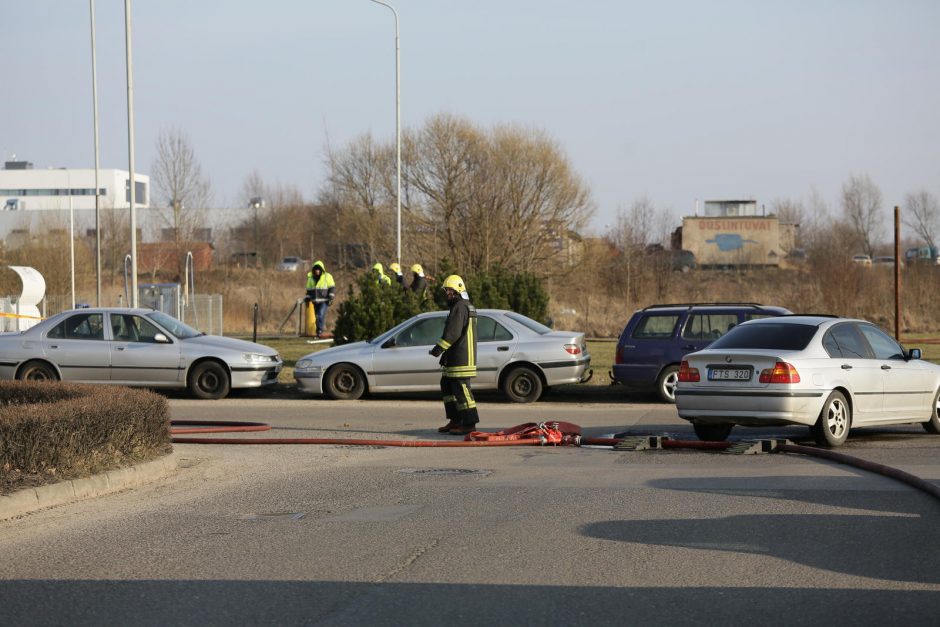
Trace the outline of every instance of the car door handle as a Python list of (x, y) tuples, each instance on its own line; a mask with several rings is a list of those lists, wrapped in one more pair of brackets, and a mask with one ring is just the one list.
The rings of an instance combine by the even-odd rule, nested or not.
[(58, 345), (50, 345), (50, 349), (57, 349), (58, 347)]
[(496, 349), (499, 351), (508, 351), (510, 347), (506, 346), (500, 346)]
[(124, 351), (126, 347), (122, 346), (118, 346), (114, 348), (119, 351)]
[(892, 366), (884, 364), (886, 365), (882, 365), (881, 368), (883, 370), (890, 370)]
[(696, 346), (691, 344), (687, 344), (682, 347), (683, 349), (687, 349), (692, 350), (696, 349)]
[(841, 367), (841, 369), (846, 370), (851, 370), (853, 367), (850, 365), (846, 364), (842, 364)]

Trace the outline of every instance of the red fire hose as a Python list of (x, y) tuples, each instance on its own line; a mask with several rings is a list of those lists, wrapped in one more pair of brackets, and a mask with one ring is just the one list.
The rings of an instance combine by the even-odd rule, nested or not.
[[(245, 445), (266, 444), (296, 444), (399, 447), (447, 447), (542, 446), (546, 445), (577, 446), (615, 446), (623, 438), (582, 438), (579, 425), (562, 422), (527, 423), (499, 432), (471, 432), (463, 441), (441, 440), (398, 440), (327, 438), (208, 438), (174, 437), (170, 440), (175, 443)], [(853, 466), (901, 481), (940, 499), (940, 486), (895, 468), (827, 450), (791, 444), (778, 444), (774, 450), (818, 457)], [(254, 422), (212, 421), (180, 421), (171, 421), (171, 435), (185, 434), (264, 431), (272, 429), (269, 424)], [(729, 442), (675, 440), (663, 437), (659, 445), (665, 449), (724, 450), (733, 445)]]

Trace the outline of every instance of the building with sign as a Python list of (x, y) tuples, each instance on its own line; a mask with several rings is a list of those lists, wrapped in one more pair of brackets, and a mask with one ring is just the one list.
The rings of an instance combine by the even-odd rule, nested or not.
[(765, 215), (758, 210), (756, 200), (717, 200), (706, 201), (704, 215), (696, 215), (683, 218), (680, 237), (681, 243), (680, 248), (690, 251), (694, 254), (699, 267), (769, 266), (778, 266), (795, 246), (798, 224), (782, 223), (776, 214)]

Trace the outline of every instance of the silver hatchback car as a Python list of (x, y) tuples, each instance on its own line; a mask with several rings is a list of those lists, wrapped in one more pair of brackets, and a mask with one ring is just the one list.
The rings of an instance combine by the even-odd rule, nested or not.
[[(367, 392), (399, 392), (439, 390), (441, 371), (437, 359), (428, 355), (429, 348), (441, 337), (447, 312), (439, 311), (417, 315), (373, 339), (331, 348), (307, 355), (297, 361), (294, 374), (300, 391), (315, 394), (324, 394), (337, 399), (357, 399)], [(553, 330), (523, 315), (511, 311), (484, 309), (477, 311), (477, 376), (472, 383), (474, 389), (499, 389), (513, 402), (535, 402), (549, 386), (586, 381), (590, 376), (590, 359), (583, 333)]]
[(267, 346), (237, 339), (205, 334), (164, 313), (146, 309), (116, 308), (91, 308), (67, 311), (53, 316), (22, 332), (0, 334), (0, 379), (55, 380), (161, 388), (187, 388), (197, 399), (222, 399), (234, 388), (256, 388), (276, 383), (283, 363), (277, 352)]

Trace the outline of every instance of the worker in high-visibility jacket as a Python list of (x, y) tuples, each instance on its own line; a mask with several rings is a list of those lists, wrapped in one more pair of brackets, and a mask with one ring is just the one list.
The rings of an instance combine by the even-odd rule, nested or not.
[(437, 430), (441, 433), (464, 435), (474, 431), (479, 418), (476, 404), (470, 389), (470, 380), (476, 376), (477, 338), (477, 311), (471, 303), (462, 278), (457, 275), (449, 275), (441, 285), (446, 293), (449, 310), (442, 336), (428, 353), (433, 356), (441, 356), (442, 376), (440, 385), (445, 409), (446, 425)]
[(376, 262), (372, 267), (372, 271), (376, 282), (379, 285), (383, 285), (387, 286), (391, 285), (391, 279), (386, 275), (385, 275), (383, 266), (380, 262)]
[(314, 306), (316, 322), (316, 334), (318, 338), (331, 336), (326, 329), (326, 317), (328, 307), (332, 304), (335, 297), (335, 283), (331, 274), (327, 272), (322, 261), (318, 260), (312, 264), (311, 271), (307, 273), (305, 302), (312, 302)]

